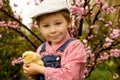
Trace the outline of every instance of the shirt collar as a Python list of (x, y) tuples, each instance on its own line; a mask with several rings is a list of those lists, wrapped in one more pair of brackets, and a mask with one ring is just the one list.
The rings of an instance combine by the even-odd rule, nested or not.
[(47, 40), (46, 45), (46, 51), (49, 51), (50, 48), (52, 48), (56, 51), (57, 51), (59, 47), (60, 48), (67, 40), (71, 38), (69, 34), (67, 33), (66, 37), (61, 41), (58, 43), (51, 46), (48, 42)]

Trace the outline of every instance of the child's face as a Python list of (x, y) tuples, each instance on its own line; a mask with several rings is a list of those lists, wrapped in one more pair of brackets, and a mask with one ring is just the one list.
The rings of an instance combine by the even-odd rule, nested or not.
[(39, 23), (40, 29), (40, 30), (43, 36), (47, 41), (51, 41), (52, 45), (57, 43), (60, 42), (64, 37), (65, 39), (65, 37), (68, 32), (68, 30), (67, 30), (70, 25), (70, 22), (66, 22), (68, 21), (63, 17), (63, 15), (59, 13), (55, 13), (57, 14), (54, 14), (47, 16), (42, 17), (42, 21), (41, 19)]

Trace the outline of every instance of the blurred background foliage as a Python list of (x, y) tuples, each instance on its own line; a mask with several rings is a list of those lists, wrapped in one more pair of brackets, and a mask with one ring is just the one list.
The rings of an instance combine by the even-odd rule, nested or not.
[[(20, 64), (16, 66), (12, 66), (12, 65), (11, 61), (21, 56), (23, 52), (29, 50), (36, 51), (36, 49), (22, 36), (13, 30), (11, 29), (6, 28), (8, 27), (0, 27), (0, 34), (2, 34), (2, 38), (0, 38), (0, 80), (23, 80), (20, 78), (22, 74), (21, 69), (22, 71), (22, 64)], [(32, 35), (29, 35), (29, 38), (33, 43), (38, 45), (39, 47), (40, 43), (40, 42), (35, 39)]]
[[(96, 65), (94, 70), (92, 71), (91, 76), (84, 80), (120, 80), (120, 60), (119, 56), (118, 58), (114, 58), (112, 57), (107, 60), (102, 61), (97, 63), (97, 65)], [(87, 36), (90, 29), (89, 28), (89, 27), (92, 23), (92, 25), (94, 24), (98, 26), (95, 28), (94, 29), (92, 32), (93, 35), (95, 35), (91, 41), (89, 43), (92, 48), (92, 50), (97, 50), (97, 48), (101, 48), (103, 46), (101, 45), (105, 43), (105, 37), (107, 37), (109, 32), (109, 29), (111, 28), (105, 27), (105, 26), (103, 22), (99, 21), (96, 20), (94, 23), (94, 17), (92, 20), (90, 16), (87, 16), (85, 20), (84, 21), (85, 23), (83, 29), (83, 35), (79, 38), (83, 39)], [(101, 18), (100, 17), (104, 18), (104, 19), (106, 22), (111, 21), (112, 21), (113, 25), (112, 23), (112, 27), (116, 26), (120, 28), (120, 21), (119, 23), (120, 17), (120, 1), (118, 0), (103, 0), (111, 6), (114, 6), (116, 8), (116, 12), (113, 14), (105, 14), (105, 12), (100, 12), (97, 18)], [(120, 37), (116, 39), (116, 42), (119, 42), (119, 44), (114, 45), (109, 48), (105, 50), (104, 51), (109, 52), (110, 48), (115, 49), (115, 48), (120, 49)], [(99, 11), (99, 7), (98, 6), (94, 6), (93, 13), (97, 13)], [(119, 77), (118, 79), (113, 79), (113, 75), (115, 75), (112, 73), (118, 73)], [(102, 55), (103, 51), (100, 54)], [(94, 3), (94, 0), (93, 1)]]
[[(22, 64), (19, 64), (15, 66), (12, 66), (11, 61), (21, 56), (23, 52), (29, 50), (36, 51), (36, 48), (31, 45), (24, 37), (24, 36), (15, 31), (14, 29), (3, 26), (4, 27), (0, 27), (0, 36), (1, 34), (0, 41), (0, 80), (27, 80), (27, 78), (24, 74), (22, 70)], [(114, 80), (111, 72), (114, 72), (119, 74), (120, 77), (120, 59), (118, 58), (113, 58), (113, 57), (108, 60), (97, 63), (96, 67), (93, 71), (90, 77), (89, 77), (85, 80)], [(92, 32), (97, 36), (95, 38), (90, 41), (90, 43), (93, 49), (95, 49), (97, 45), (98, 46), (98, 48), (102, 46), (98, 45), (97, 44), (105, 42), (104, 41), (103, 38), (105, 38), (105, 36), (108, 32), (108, 28), (102, 27), (104, 26), (103, 23), (99, 22), (95, 22), (95, 24), (99, 25), (99, 29), (98, 27), (95, 31)], [(107, 20), (106, 21), (112, 20), (113, 23), (117, 22), (120, 18), (120, 6), (117, 6), (116, 8), (117, 10), (115, 14), (112, 14), (106, 15), (103, 13), (100, 14), (99, 17), (103, 17)], [(43, 42), (38, 41), (32, 34), (25, 34), (25, 31), (22, 31), (23, 28), (21, 28), (17, 29), (21, 32), (23, 32), (37, 47)], [(4, 9), (12, 15), (13, 15), (12, 11), (9, 5), (9, 0), (3, 0), (4, 4)], [(10, 18), (2, 12), (0, 10), (0, 21), (4, 21), (3, 20), (7, 22), (8, 21), (13, 19)], [(85, 27), (83, 29), (83, 36), (80, 36), (81, 40), (86, 36), (89, 31), (90, 30), (86, 27), (90, 26), (88, 24), (84, 24)], [(104, 0), (107, 2), (111, 5), (113, 6), (120, 5), (120, 1), (118, 0)], [(42, 37), (41, 36), (37, 28), (32, 28), (31, 30), (37, 35), (40, 37)], [(112, 48), (120, 48), (120, 44), (119, 44), (115, 46), (112, 46)], [(88, 16), (84, 22), (89, 22), (90, 16)], [(96, 7), (93, 11), (97, 12), (98, 8)], [(116, 24), (120, 27), (120, 23)], [(118, 41), (120, 41), (120, 38), (118, 38)], [(100, 32), (98, 33), (96, 34), (97, 33), (95, 32)], [(93, 23), (92, 20), (91, 23)], [(118, 79), (119, 80), (120, 80), (120, 78)]]
[[(13, 66), (11, 62), (13, 62), (11, 61), (21, 56), (23, 52), (29, 50), (36, 51), (36, 50), (24, 37), (24, 36), (20, 34), (13, 29), (6, 26), (1, 26), (0, 29), (0, 36), (1, 34), (0, 41), (0, 80), (27, 80), (27, 78), (23, 73), (22, 68), (22, 64), (19, 64), (15, 66)], [(19, 27), (18, 31), (22, 32), (25, 34), (27, 35), (25, 36), (29, 36), (29, 39), (35, 44), (37, 45), (35, 46), (39, 46), (42, 43), (36, 39), (33, 35), (29, 34), (24, 33), (27, 31), (22, 31), (26, 29), (22, 28), (24, 27), (20, 28)], [(3, 0), (4, 4), (3, 7), (7, 12), (13, 16), (12, 10), (11, 9), (9, 5), (9, 0)], [(2, 12), (0, 12), (0, 21), (6, 21), (6, 22), (11, 20), (14, 21), (13, 19), (6, 15)], [(39, 36), (39, 33), (37, 29), (36, 28), (31, 30), (34, 32)]]

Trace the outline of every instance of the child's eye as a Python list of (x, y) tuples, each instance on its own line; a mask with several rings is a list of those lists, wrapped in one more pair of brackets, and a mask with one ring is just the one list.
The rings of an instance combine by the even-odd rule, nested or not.
[(63, 22), (58, 22), (54, 24), (59, 25)]
[(41, 27), (49, 27), (49, 25), (44, 25)]

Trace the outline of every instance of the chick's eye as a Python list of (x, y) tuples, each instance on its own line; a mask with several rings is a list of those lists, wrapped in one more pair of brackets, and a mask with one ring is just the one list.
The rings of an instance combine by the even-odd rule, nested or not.
[(26, 55), (22, 57), (23, 58), (27, 57), (26, 56)]

